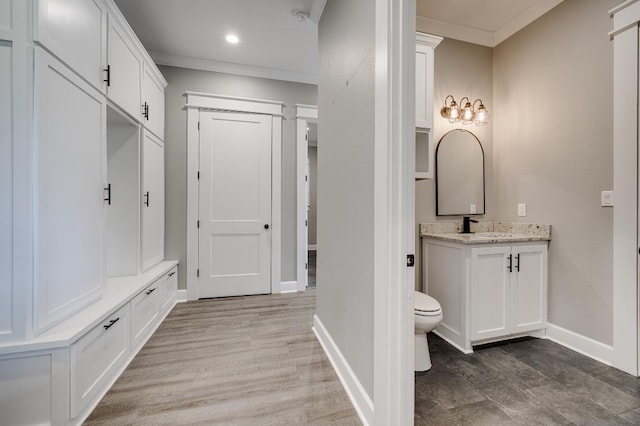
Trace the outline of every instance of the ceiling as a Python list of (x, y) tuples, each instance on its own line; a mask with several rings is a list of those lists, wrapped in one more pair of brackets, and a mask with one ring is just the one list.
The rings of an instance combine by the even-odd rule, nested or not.
[[(317, 47), (317, 22), (327, 0), (114, 0), (154, 60), (158, 64), (315, 84), (318, 60)], [(538, 18), (563, 0), (417, 0), (417, 27), (430, 33), (482, 45), (493, 47)], [(237, 45), (228, 44), (223, 37), (230, 32), (234, 33), (241, 39)], [(308, 11), (309, 19), (301, 22), (296, 16), (296, 11)]]

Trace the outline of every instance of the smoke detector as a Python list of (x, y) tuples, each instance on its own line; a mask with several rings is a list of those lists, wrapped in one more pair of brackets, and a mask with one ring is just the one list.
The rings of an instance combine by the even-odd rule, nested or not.
[(294, 10), (293, 13), (296, 18), (299, 22), (304, 22), (308, 21), (309, 17), (309, 12), (305, 10)]

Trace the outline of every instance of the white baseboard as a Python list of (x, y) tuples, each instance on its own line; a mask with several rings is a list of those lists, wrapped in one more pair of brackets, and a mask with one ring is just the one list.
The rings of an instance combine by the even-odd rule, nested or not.
[(298, 282), (296, 281), (288, 281), (286, 282), (281, 282), (280, 285), (280, 293), (284, 293), (297, 292), (298, 290)]
[(189, 300), (188, 298), (188, 294), (186, 289), (180, 289), (178, 290), (177, 291), (177, 297), (176, 301), (179, 303), (181, 302), (185, 302)]
[(313, 330), (324, 351), (337, 374), (343, 386), (362, 422), (366, 426), (373, 424), (373, 402), (361, 384), (339, 349), (327, 331), (318, 317), (314, 314), (314, 325)]
[(307, 248), (310, 251), (316, 251), (317, 249), (317, 245), (315, 244), (309, 244)]
[(589, 357), (604, 364), (611, 366), (613, 359), (613, 347), (553, 324), (547, 323), (546, 338), (577, 352)]

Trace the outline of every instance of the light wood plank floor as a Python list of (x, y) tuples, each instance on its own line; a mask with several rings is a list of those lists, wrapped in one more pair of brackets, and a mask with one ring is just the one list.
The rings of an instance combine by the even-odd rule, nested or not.
[(190, 424), (267, 425), (298, 425), (313, 424), (360, 425), (359, 420), (338, 378), (311, 330), (315, 301), (314, 289), (303, 293), (212, 299), (178, 304), (99, 404), (85, 424), (92, 425)]

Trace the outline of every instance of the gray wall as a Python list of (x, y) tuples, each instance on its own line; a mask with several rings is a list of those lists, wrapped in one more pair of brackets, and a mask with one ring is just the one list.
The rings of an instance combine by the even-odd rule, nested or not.
[[(616, 0), (567, 0), (494, 49), (494, 191), (498, 218), (510, 221), (551, 223), (553, 232), (549, 255), (548, 321), (606, 344), (612, 344), (612, 208), (600, 208), (600, 191), (613, 189), (613, 102), (612, 45), (607, 35), (611, 25), (607, 11), (620, 2)], [(518, 202), (527, 202), (528, 217), (516, 217)]]
[[(282, 138), (282, 281), (296, 281), (296, 135), (295, 104), (317, 104), (317, 87), (312, 85), (172, 67), (160, 66), (161, 71), (168, 83), (165, 93), (166, 111), (165, 158), (166, 185), (165, 206), (165, 258), (170, 259), (178, 259), (183, 266), (186, 259), (186, 216), (187, 210), (186, 189), (187, 155), (186, 138), (186, 116), (184, 91), (193, 91), (232, 96), (266, 99), (280, 101), (285, 103)], [(186, 289), (185, 273), (181, 273), (179, 288)]]
[[(434, 59), (435, 63), (434, 78), (434, 141), (436, 145), (441, 137), (453, 128), (463, 128), (475, 134), (482, 144), (485, 152), (485, 216), (479, 216), (480, 220), (494, 220), (497, 208), (493, 193), (493, 175), (492, 171), (493, 133), (494, 119), (492, 118), (488, 125), (480, 127), (473, 125), (451, 124), (439, 115), (446, 95), (453, 95), (458, 103), (463, 96), (470, 97), (472, 102), (477, 98), (481, 99), (491, 115), (495, 116), (493, 96), (493, 49), (450, 39), (444, 39), (435, 50)], [(435, 179), (416, 181), (416, 224), (435, 221), (460, 219), (460, 216), (447, 216), (435, 217)], [(420, 288), (421, 282), (420, 277), (421, 269), (416, 267), (416, 288)], [(422, 250), (419, 241), (419, 233), (416, 226), (416, 251)], [(417, 31), (427, 31), (419, 27)]]
[(341, 1), (328, 1), (319, 24), (319, 65), (318, 104), (319, 117), (318, 140), (318, 208), (317, 299), (316, 313), (337, 345), (367, 393), (373, 399), (373, 345), (374, 293), (373, 278), (374, 192), (374, 9), (370, 2), (363, 0)]

